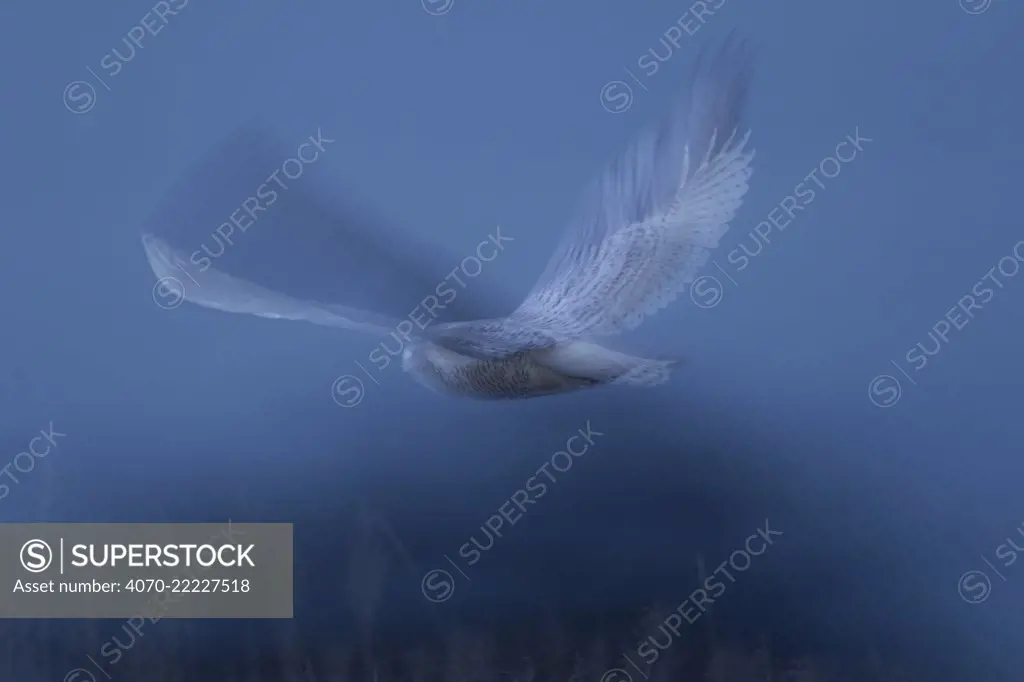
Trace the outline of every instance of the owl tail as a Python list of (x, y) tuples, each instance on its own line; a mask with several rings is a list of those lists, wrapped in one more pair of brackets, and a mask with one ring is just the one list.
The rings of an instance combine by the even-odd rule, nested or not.
[(567, 375), (583, 378), (603, 383), (628, 384), (638, 386), (653, 386), (666, 382), (670, 375), (672, 367), (678, 364), (679, 360), (658, 360), (636, 357), (587, 342), (573, 342), (565, 344), (558, 345), (537, 355), (537, 361), (554, 370)]

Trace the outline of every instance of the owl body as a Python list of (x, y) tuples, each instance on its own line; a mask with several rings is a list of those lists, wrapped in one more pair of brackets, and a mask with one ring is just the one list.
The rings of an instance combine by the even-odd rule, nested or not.
[(578, 377), (565, 374), (538, 362), (538, 356), (544, 351), (522, 351), (500, 358), (482, 359), (462, 354), (432, 343), (417, 343), (406, 348), (403, 353), (403, 369), (420, 383), (437, 392), (484, 399), (511, 399), (536, 397), (569, 391), (593, 385), (600, 381), (591, 377)]
[(601, 384), (618, 383), (651, 386), (666, 382), (676, 360), (654, 360), (627, 355), (590, 342), (571, 342), (538, 349), (519, 351), (499, 358), (491, 357), (479, 358), (452, 350), (437, 344), (420, 342), (407, 346), (403, 353), (403, 369), (421, 383), (434, 391), (481, 399), (505, 399), (530, 398), (572, 391)]

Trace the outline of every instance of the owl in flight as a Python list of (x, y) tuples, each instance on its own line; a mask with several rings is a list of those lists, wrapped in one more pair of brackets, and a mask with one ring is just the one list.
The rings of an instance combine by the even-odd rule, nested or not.
[[(414, 332), (403, 331), (402, 368), (423, 384), (436, 391), (481, 399), (531, 398), (603, 384), (655, 385), (666, 381), (675, 361), (631, 356), (600, 344), (602, 339), (635, 329), (645, 318), (667, 305), (694, 280), (732, 221), (748, 188), (754, 151), (746, 149), (751, 132), (740, 130), (752, 60), (746, 43), (729, 38), (720, 48), (698, 55), (686, 95), (665, 120), (642, 135), (595, 179), (543, 274), (526, 297), (509, 315), (437, 324)], [(297, 320), (384, 336), (395, 335), (401, 320), (338, 302), (309, 300), (210, 267), (184, 278), (180, 268), (189, 258), (148, 227), (141, 237), (149, 263), (158, 278), (176, 277), (185, 282), (183, 298), (202, 307), (275, 319)], [(301, 232), (312, 221), (306, 217), (292, 220), (290, 234)], [(181, 193), (176, 202), (195, 202), (197, 193)], [(210, 181), (200, 188), (210, 193)], [(163, 223), (175, 220), (165, 213)]]

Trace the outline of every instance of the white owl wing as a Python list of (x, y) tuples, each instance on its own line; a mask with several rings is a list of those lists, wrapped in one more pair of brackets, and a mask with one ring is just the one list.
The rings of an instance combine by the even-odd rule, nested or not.
[(752, 62), (747, 45), (730, 38), (718, 53), (699, 55), (688, 97), (667, 121), (638, 139), (621, 158), (604, 171), (586, 196), (586, 204), (534, 288), (509, 318), (510, 327), (532, 329), (541, 336), (562, 341), (620, 333), (637, 327), (644, 318), (667, 305), (696, 277), (732, 221), (748, 188), (753, 150), (745, 151), (750, 133), (741, 134), (740, 127)]
[[(164, 194), (156, 210), (143, 222), (142, 243), (151, 269), (160, 281), (152, 293), (165, 308), (184, 300), (213, 309), (277, 319), (300, 320), (316, 324), (383, 335), (396, 331), (404, 335), (422, 332), (422, 324), (414, 325), (411, 310), (427, 316), (418, 306), (437, 290), (452, 262), (451, 254), (399, 231), (342, 187), (317, 183), (330, 181), (330, 169), (321, 165), (307, 169), (300, 182), (277, 183), (269, 178), (296, 149), (283, 144), (255, 119), (242, 125), (220, 140), (186, 170)], [(491, 296), (460, 295), (444, 303), (442, 316), (480, 320), (497, 301)], [(248, 223), (234, 222), (240, 232), (224, 220), (244, 217), (239, 201), (256, 202)], [(316, 164), (329, 164), (330, 153)]]
[(386, 334), (394, 330), (400, 320), (341, 305), (302, 300), (278, 293), (249, 281), (235, 277), (211, 267), (204, 270), (187, 266), (189, 262), (186, 254), (171, 247), (166, 242), (151, 234), (143, 234), (142, 241), (148, 261), (158, 281), (154, 289), (154, 297), (163, 300), (166, 306), (177, 306), (183, 300), (205, 307), (227, 312), (249, 314), (266, 318), (300, 321), (374, 334)]

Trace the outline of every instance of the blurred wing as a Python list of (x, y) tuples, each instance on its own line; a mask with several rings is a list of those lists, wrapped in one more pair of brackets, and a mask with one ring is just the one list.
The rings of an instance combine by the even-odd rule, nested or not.
[[(348, 165), (341, 139), (314, 147), (307, 136), (313, 129), (293, 131), (285, 142), (256, 120), (243, 125), (218, 141), (175, 180), (140, 230), (178, 253), (180, 271), (176, 278), (188, 285), (190, 276), (201, 282), (213, 267), (237, 288), (239, 281), (259, 288), (263, 300), (272, 291), (278, 300), (343, 302), (345, 306), (402, 319), (430, 304), (453, 267), (458, 265), (463, 253), (449, 253), (430, 241), (429, 231), (404, 229), (392, 223), (347, 188), (360, 184), (357, 177), (350, 184), (338, 171)], [(515, 303), (499, 306), (489, 282), (488, 287), (470, 287), (444, 306), (435, 320), (476, 319), (514, 308)], [(295, 170), (299, 158), (316, 158)]]
[(142, 241), (148, 261), (158, 280), (161, 295), (175, 299), (180, 298), (201, 306), (227, 312), (250, 314), (265, 318), (304, 321), (320, 325), (378, 334), (386, 334), (394, 329), (399, 320), (340, 305), (301, 300), (281, 294), (242, 279), (231, 276), (211, 267), (205, 270), (195, 268), (185, 269), (186, 254), (176, 250), (152, 234), (143, 234)]
[(746, 44), (730, 39), (717, 54), (698, 57), (688, 98), (665, 123), (645, 134), (602, 174), (587, 196), (587, 204), (533, 290), (509, 319), (514, 326), (529, 327), (561, 341), (619, 333), (637, 327), (643, 319), (671, 302), (696, 276), (727, 229), (748, 189), (753, 151), (744, 150), (750, 135), (739, 132), (750, 73), (750, 55)]

